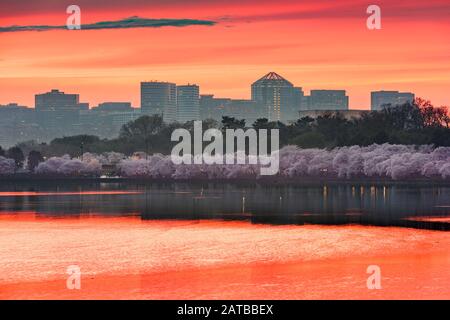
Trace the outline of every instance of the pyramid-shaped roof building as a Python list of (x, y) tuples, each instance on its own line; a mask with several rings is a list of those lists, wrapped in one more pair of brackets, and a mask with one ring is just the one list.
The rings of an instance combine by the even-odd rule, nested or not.
[(274, 72), (270, 72), (252, 84), (255, 85), (268, 85), (287, 86), (293, 86), (293, 84), (284, 78), (280, 75)]

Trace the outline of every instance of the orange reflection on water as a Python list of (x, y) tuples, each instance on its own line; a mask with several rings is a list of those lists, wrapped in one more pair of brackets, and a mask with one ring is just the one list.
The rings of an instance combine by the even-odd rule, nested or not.
[[(47, 299), (115, 299), (119, 298), (140, 299), (398, 299), (450, 299), (450, 236), (445, 232), (411, 229), (356, 226), (283, 226), (255, 225), (245, 222), (201, 221), (142, 221), (135, 217), (105, 218), (97, 217), (53, 219), (47, 218), (35, 220), (33, 214), (26, 214), (18, 221), (12, 216), (3, 216), (0, 223), (0, 299), (28, 298)], [(66, 290), (66, 267), (74, 264), (80, 266), (82, 273), (82, 290)], [(382, 273), (382, 290), (369, 290), (366, 286), (367, 275), (366, 270), (369, 265), (379, 265)]]

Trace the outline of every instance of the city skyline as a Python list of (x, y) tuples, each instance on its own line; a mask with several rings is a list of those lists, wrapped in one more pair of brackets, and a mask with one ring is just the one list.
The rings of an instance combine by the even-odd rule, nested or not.
[[(131, 99), (116, 100), (107, 98), (98, 98), (94, 99), (95, 103), (91, 103), (90, 100), (83, 98), (83, 100), (88, 106), (90, 110), (105, 103), (130, 103), (132, 108), (140, 109), (141, 107), (147, 108), (145, 105), (148, 102), (143, 102), (143, 85), (169, 85), (174, 87), (195, 85), (199, 87), (199, 96), (212, 96), (216, 99), (251, 100), (253, 100), (252, 93), (253, 87), (255, 83), (261, 80), (259, 76), (256, 79), (247, 85), (249, 93), (249, 97), (240, 97), (236, 98), (231, 96), (226, 97), (217, 95), (213, 92), (206, 92), (202, 91), (202, 87), (196, 82), (187, 81), (181, 84), (166, 80), (158, 81), (160, 80), (140, 81), (137, 86), (139, 94), (139, 98), (136, 103)], [(373, 94), (379, 92), (407, 94), (412, 94), (417, 97), (420, 97), (410, 91), (401, 92), (395, 89), (389, 90), (382, 88), (379, 90), (372, 90), (368, 92), (369, 102), (368, 107), (356, 108), (349, 107), (351, 99), (347, 88), (326, 89), (324, 88), (311, 88), (305, 91), (303, 87), (296, 86), (296, 83), (292, 83), (292, 88), (300, 91), (303, 97), (309, 97), (321, 92), (330, 92), (347, 94), (346, 107), (343, 109), (356, 110), (373, 110)], [(28, 105), (18, 102), (18, 100), (4, 101), (0, 101), (0, 106), (4, 106), (14, 104), (31, 108), (35, 108), (36, 104), (35, 97), (47, 93), (54, 91), (59, 91), (63, 93), (70, 93), (74, 91), (67, 91), (59, 86), (55, 87), (49, 88), (41, 92), (36, 92), (32, 94), (33, 98), (33, 103)], [(272, 75), (270, 74), (280, 75), (272, 71), (271, 71), (263, 76), (263, 78)], [(82, 92), (76, 92), (75, 94), (82, 96)], [(317, 109), (311, 108), (314, 110), (327, 109), (321, 108)], [(159, 112), (149, 112), (156, 114)], [(281, 77), (284, 80), (288, 82), (285, 78)], [(421, 97), (426, 99), (428, 97)], [(332, 111), (334, 108), (330, 108)]]
[[(275, 72), (270, 72), (250, 84), (251, 99), (234, 99), (227, 97), (216, 97), (212, 94), (201, 94), (200, 87), (194, 84), (181, 85), (169, 82), (140, 82), (140, 106), (133, 108), (131, 102), (110, 100), (100, 103), (95, 107), (81, 98), (79, 93), (65, 92), (52, 88), (49, 92), (35, 94), (35, 108), (29, 108), (12, 103), (0, 106), (0, 143), (5, 145), (14, 144), (21, 140), (37, 139), (49, 140), (62, 135), (93, 134), (103, 138), (118, 135), (122, 126), (144, 115), (160, 115), (165, 123), (183, 123), (199, 120), (214, 120), (219, 123), (226, 117), (243, 120), (249, 125), (260, 119), (292, 123), (304, 117), (316, 118), (326, 113), (340, 112), (342, 116), (348, 119), (361, 117), (367, 110), (349, 109), (349, 98), (344, 90), (310, 90), (310, 95), (306, 95), (301, 87), (297, 87), (291, 82)], [(379, 110), (383, 108), (413, 102), (415, 95), (409, 92), (387, 91), (371, 91), (371, 110)]]
[[(148, 2), (132, 0), (125, 3), (113, 0), (106, 4), (82, 0), (77, 2), (81, 9), (82, 24), (115, 21), (129, 17), (188, 19), (214, 21), (213, 25), (191, 25), (175, 27), (86, 30), (58, 30), (42, 32), (1, 32), (0, 81), (0, 103), (16, 102), (23, 105), (31, 105), (34, 93), (56, 88), (66, 92), (79, 92), (86, 101), (97, 104), (106, 100), (119, 101), (131, 101), (134, 106), (140, 105), (138, 83), (145, 80), (164, 79), (176, 83), (187, 83), (191, 78), (207, 93), (213, 93), (219, 97), (250, 99), (250, 93), (247, 86), (257, 76), (273, 69), (302, 88), (334, 89), (347, 88), (351, 109), (370, 108), (370, 91), (385, 90), (411, 91), (440, 105), (450, 105), (450, 99), (445, 91), (450, 85), (449, 73), (450, 63), (447, 54), (450, 44), (447, 40), (450, 29), (448, 1), (434, 0), (425, 3), (415, 0), (399, 4), (384, 0), (378, 1), (382, 14), (382, 30), (370, 30), (366, 29), (367, 3), (361, 0), (353, 0), (342, 3), (329, 3), (322, 1), (286, 1), (282, 2), (245, 0), (241, 1), (157, 1)], [(52, 1), (40, 0), (27, 4), (7, 0), (0, 3), (0, 27), (39, 25), (64, 25), (67, 18), (65, 9), (71, 2), (63, 0), (56, 6)]]

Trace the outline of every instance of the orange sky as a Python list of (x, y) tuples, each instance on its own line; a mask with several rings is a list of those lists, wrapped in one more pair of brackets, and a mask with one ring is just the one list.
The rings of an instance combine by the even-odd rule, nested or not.
[(167, 0), (91, 1), (87, 0), (69, 1), (38, 0), (28, 4), (11, 0), (2, 0), (0, 4), (0, 26), (23, 25), (65, 25), (67, 17), (65, 10), (68, 5), (76, 2), (81, 8), (82, 24), (115, 20), (133, 16), (148, 18), (179, 18), (213, 20), (218, 23), (213, 26), (197, 26), (100, 30), (0, 32), (0, 104), (15, 102), (34, 107), (34, 95), (55, 88), (71, 93), (80, 93), (80, 100), (94, 105), (104, 101), (132, 101), (133, 105), (139, 106), (139, 82), (145, 80), (171, 81), (179, 84), (194, 83), (200, 85), (201, 93), (210, 93), (220, 97), (249, 98), (251, 83), (270, 71), (277, 72), (307, 92), (312, 89), (346, 89), (350, 97), (350, 108), (368, 108), (370, 104), (370, 91), (382, 89), (412, 91), (438, 105), (450, 105), (450, 98), (447, 93), (450, 86), (450, 4), (447, 0), (411, 1), (376, 1), (382, 11), (382, 30), (371, 31), (366, 28), (366, 7), (373, 2), (357, 0), (326, 1), (320, 0), (291, 1), (241, 0), (199, 0), (195, 1)]

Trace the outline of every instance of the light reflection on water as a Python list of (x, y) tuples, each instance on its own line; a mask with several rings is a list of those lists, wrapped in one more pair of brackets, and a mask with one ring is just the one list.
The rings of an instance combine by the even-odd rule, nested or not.
[(322, 224), (333, 225), (352, 224), (386, 226), (400, 226), (438, 230), (449, 230), (450, 202), (450, 187), (445, 185), (377, 184), (330, 184), (278, 186), (251, 184), (236, 185), (219, 183), (190, 184), (186, 183), (104, 183), (89, 182), (79, 183), (69, 182), (31, 183), (0, 185), (0, 213), (36, 212), (38, 216), (54, 217), (65, 216), (101, 215), (120, 216), (137, 215), (146, 220), (158, 220), (167, 219), (188, 220), (211, 219), (249, 221), (253, 223), (274, 224)]
[[(374, 228), (367, 225), (411, 227), (425, 229), (448, 230), (450, 214), (449, 186), (442, 186), (333, 184), (300, 186), (163, 183), (127, 183), (113, 184), (53, 182), (49, 183), (26, 183), (0, 186), (0, 299), (46, 298), (51, 299), (116, 299), (121, 298), (144, 299), (301, 299), (405, 299), (448, 298), (449, 268), (448, 233), (406, 228)], [(79, 265), (83, 271), (83, 290), (66, 290), (66, 267), (74, 264)], [(366, 290), (367, 265), (379, 265), (383, 271), (383, 290)], [(356, 224), (351, 226), (322, 226), (343, 224)]]

